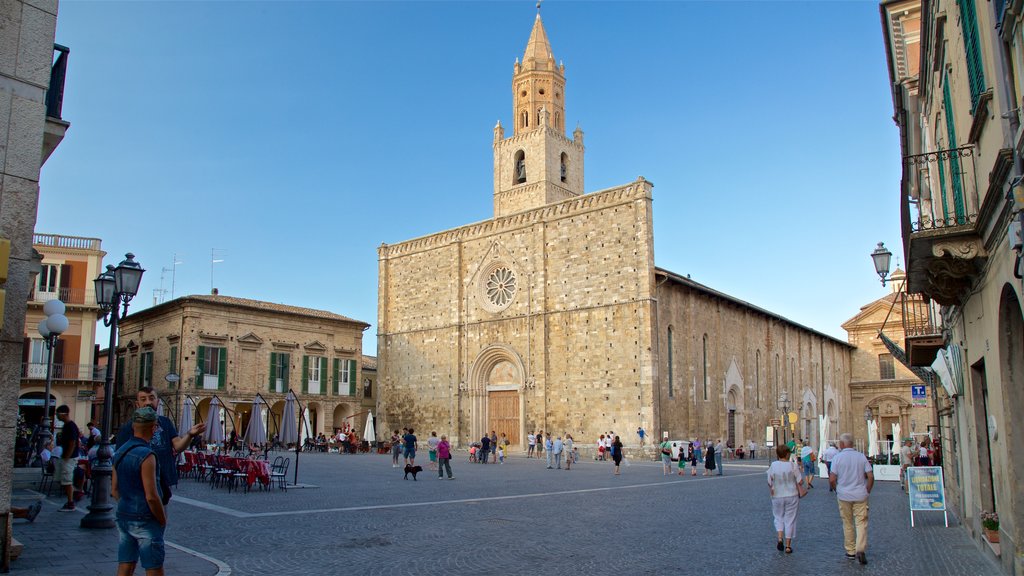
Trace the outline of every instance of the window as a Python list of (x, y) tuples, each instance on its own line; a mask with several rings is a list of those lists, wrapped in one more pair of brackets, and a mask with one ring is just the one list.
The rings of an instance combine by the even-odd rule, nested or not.
[[(949, 176), (952, 192), (955, 221), (950, 223), (946, 203), (945, 187), (943, 191), (943, 210), (944, 216), (947, 220), (943, 225), (960, 225), (967, 224), (963, 190), (963, 178), (960, 155), (949, 151)], [(956, 130), (951, 97), (948, 73), (943, 83), (943, 103), (947, 129), (948, 145), (951, 150), (957, 148)], [(940, 180), (944, 179), (941, 170), (942, 161), (940, 156)], [(962, 5), (968, 2), (961, 2)]]
[(567, 182), (567, 178), (568, 160), (567, 154), (563, 152), (560, 158), (560, 178), (563, 183)]
[(139, 367), (139, 388), (146, 387), (152, 387), (153, 357), (153, 352), (151, 351), (141, 353)]
[(668, 362), (668, 366), (667, 370), (668, 378), (668, 395), (670, 398), (674, 396), (674, 381), (673, 358), (673, 328), (669, 326), (667, 336), (668, 352), (667, 350)]
[(755, 357), (755, 390), (756, 406), (760, 409), (760, 351), (757, 349)]
[(893, 358), (892, 354), (880, 354), (878, 358), (879, 360), (879, 364), (880, 380), (890, 380), (895, 379), (895, 370)]
[(38, 291), (41, 293), (56, 293), (58, 286), (59, 265), (51, 264), (43, 264), (38, 277)]
[(352, 396), (356, 396), (356, 363), (354, 359), (343, 359), (335, 358), (333, 367), (335, 387), (335, 394)]
[(513, 168), (514, 166), (513, 184), (520, 184), (525, 183), (527, 178), (526, 174), (525, 157), (525, 152), (521, 150), (515, 152)]
[(521, 113), (520, 122), (520, 127), (522, 128), (526, 128), (529, 126), (528, 119), (528, 112), (524, 111)]
[(120, 396), (122, 392), (125, 372), (125, 357), (118, 355), (116, 359), (115, 374), (115, 380), (114, 384), (115, 392), (114, 396)]
[(702, 362), (703, 370), (703, 400), (708, 401), (708, 370), (707, 347), (707, 334), (704, 334), (703, 339), (703, 364)]
[(169, 373), (178, 374), (178, 346), (171, 346), (170, 348), (169, 359), (168, 363), (169, 369), (168, 368)]
[(269, 392), (283, 393), (287, 392), (289, 388), (289, 373), (290, 357), (288, 353), (280, 352), (271, 352), (270, 357), (269, 380)]
[(971, 97), (971, 109), (973, 114), (981, 95), (986, 90), (982, 60), (982, 56), (976, 10), (974, 0), (958, 0), (960, 15), (960, 24), (963, 33)]
[(372, 398), (372, 387), (373, 381), (369, 378), (364, 378), (363, 382), (364, 384), (364, 398)]
[(326, 357), (316, 356), (303, 356), (303, 393), (320, 395), (326, 393), (326, 389), (322, 384), (322, 375), (326, 376), (327, 362)]
[(227, 366), (226, 348), (216, 347), (198, 346), (197, 351), (197, 365), (200, 369), (195, 387), (207, 390), (225, 390)]

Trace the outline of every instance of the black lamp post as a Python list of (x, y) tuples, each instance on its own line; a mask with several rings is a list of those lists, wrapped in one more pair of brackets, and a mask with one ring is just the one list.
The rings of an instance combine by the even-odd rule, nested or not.
[(62, 301), (56, 299), (48, 301), (44, 304), (43, 310), (46, 317), (38, 323), (38, 332), (43, 337), (47, 352), (47, 362), (44, 401), (44, 414), (37, 431), (37, 443), (35, 450), (37, 458), (52, 439), (51, 400), (53, 351), (60, 335), (68, 329), (69, 321), (64, 314), (66, 307)]
[(94, 280), (97, 302), (104, 314), (104, 325), (110, 327), (110, 334), (104, 391), (102, 434), (97, 454), (98, 462), (92, 469), (93, 487), (89, 512), (80, 522), (81, 528), (111, 528), (115, 526), (114, 506), (111, 500), (112, 452), (109, 440), (112, 429), (112, 405), (113, 385), (119, 317), (127, 314), (128, 304), (138, 292), (144, 270), (134, 259), (134, 254), (128, 253), (125, 258), (116, 268), (110, 265)]
[(783, 391), (778, 398), (777, 406), (782, 412), (783, 441), (785, 442), (786, 438), (786, 430), (789, 424), (789, 419), (788, 414), (790, 406), (789, 400), (787, 392)]
[(879, 242), (876, 248), (871, 254), (875, 269), (877, 274), (880, 276), (883, 287), (886, 282), (886, 278), (889, 274), (890, 264), (892, 253), (885, 247), (883, 242)]

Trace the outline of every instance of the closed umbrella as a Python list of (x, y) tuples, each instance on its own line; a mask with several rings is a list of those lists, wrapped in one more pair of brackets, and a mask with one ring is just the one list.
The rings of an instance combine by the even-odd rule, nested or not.
[(179, 432), (184, 433), (191, 429), (194, 424), (194, 402), (190, 397), (186, 397), (182, 407), (179, 424)]
[(890, 446), (889, 462), (891, 463), (892, 454), (896, 446), (900, 444), (901, 426), (899, 423), (893, 423), (892, 426), (892, 432), (893, 440)]
[(368, 412), (366, 424), (363, 436), (363, 439), (372, 445), (376, 441), (375, 428), (374, 430), (372, 411)]
[(876, 420), (868, 420), (868, 456), (872, 458), (877, 455), (877, 448), (878, 428)]
[(267, 443), (267, 433), (262, 416), (262, 405), (266, 403), (261, 396), (257, 395), (253, 402), (251, 414), (244, 438), (246, 443), (252, 445), (262, 445)]
[(293, 393), (289, 391), (286, 397), (282, 415), (282, 419), (279, 436), (282, 444), (299, 444), (299, 433), (297, 423), (297, 400)]
[(224, 431), (223, 422), (221, 418), (221, 406), (219, 398), (214, 396), (210, 404), (207, 419), (207, 426), (204, 435), (205, 440), (210, 444), (221, 444), (224, 440)]

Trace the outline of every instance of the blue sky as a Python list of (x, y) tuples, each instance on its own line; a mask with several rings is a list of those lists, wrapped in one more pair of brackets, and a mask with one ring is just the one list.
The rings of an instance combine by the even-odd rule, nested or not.
[[(107, 2), (63, 0), (55, 40), (71, 48), (63, 114), (72, 128), (43, 169), (37, 232), (100, 237), (113, 265), (129, 250), (148, 269), (134, 311), (152, 304), (164, 268), (178, 255), (175, 295), (210, 293), (212, 248), (221, 249), (214, 282), (223, 294), (330, 310), (373, 324), (364, 337), (364, 353), (376, 350), (377, 247), (492, 217), (492, 130), (497, 120), (510, 127), (512, 64), (523, 53), (536, 11), (531, 2)], [(878, 9), (876, 2), (546, 2), (541, 12), (555, 56), (566, 64), (566, 126), (585, 130), (587, 192), (624, 184), (641, 175), (654, 183), (656, 264), (845, 341), (841, 324), (884, 293), (868, 257), (878, 240), (899, 252), (899, 158)]]

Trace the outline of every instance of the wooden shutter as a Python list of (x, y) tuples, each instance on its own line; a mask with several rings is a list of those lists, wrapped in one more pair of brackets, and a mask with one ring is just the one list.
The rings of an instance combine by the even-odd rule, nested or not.
[(269, 379), (268, 390), (271, 392), (276, 392), (275, 386), (276, 376), (276, 360), (277, 354), (273, 352), (270, 353), (269, 375)]
[(326, 357), (319, 357), (320, 365), (320, 377), (321, 393), (326, 395), (329, 394), (329, 384), (326, 382), (327, 378), (327, 367), (328, 363)]
[(205, 370), (204, 366), (205, 360), (205, 354), (206, 350), (204, 346), (198, 346), (197, 349), (197, 369), (198, 367), (196, 380), (194, 384), (196, 388), (202, 388), (202, 381), (205, 375)]
[(173, 345), (170, 349), (169, 360), (169, 372), (177, 374), (178, 372), (178, 357), (177, 359), (178, 347)]
[(349, 376), (349, 396), (355, 396), (356, 384), (356, 364), (355, 360), (348, 360)]
[(309, 355), (303, 355), (302, 369), (302, 373), (301, 388), (303, 394), (308, 393), (308, 383), (309, 361)]
[(290, 355), (286, 353), (279, 353), (279, 363), (282, 368), (282, 377), (285, 389), (290, 389)]
[(226, 379), (227, 367), (226, 348), (219, 348), (218, 384), (218, 389), (223, 390), (226, 388)]
[(340, 386), (339, 373), (339, 367), (340, 359), (334, 357), (333, 362), (333, 371), (332, 382), (334, 394), (339, 395), (341, 394)]
[(52, 361), (53, 365), (51, 369), (52, 378), (64, 378), (64, 368), (65, 366), (63, 361), (65, 346), (65, 342), (63, 338), (58, 338), (56, 341), (55, 346), (51, 352), (53, 360)]

